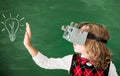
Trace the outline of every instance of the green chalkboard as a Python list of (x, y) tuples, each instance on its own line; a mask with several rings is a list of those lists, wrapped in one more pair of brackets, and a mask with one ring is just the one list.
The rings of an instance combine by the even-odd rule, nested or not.
[[(120, 42), (120, 37), (119, 33), (120, 29), (120, 15), (119, 17), (120, 11), (119, 9), (120, 5), (120, 1), (118, 0), (0, 0), (0, 76), (69, 76), (68, 72), (67, 71), (59, 70), (46, 70), (39, 67), (34, 63), (31, 57), (24, 46), (23, 43), (25, 28), (25, 23), (28, 22), (30, 23), (32, 31), (32, 36), (33, 36), (32, 40), (32, 44), (45, 55), (49, 57), (62, 57), (66, 55), (71, 54), (73, 53), (73, 49), (72, 44), (68, 42), (62, 38), (63, 31), (61, 31), (61, 26), (69, 24), (71, 21), (78, 22), (91, 22), (103, 24), (109, 29), (111, 34), (111, 38), (108, 43), (107, 46), (110, 48), (113, 55), (113, 60), (117, 69), (117, 71), (120, 76), (120, 64), (119, 66), (120, 60), (120, 46), (119, 48)], [(9, 27), (12, 34), (10, 34), (6, 28), (8, 25)], [(17, 29), (16, 33), (13, 36), (13, 32)], [(19, 27), (15, 26), (19, 23)], [(12, 25), (14, 25), (15, 29), (14, 30)]]

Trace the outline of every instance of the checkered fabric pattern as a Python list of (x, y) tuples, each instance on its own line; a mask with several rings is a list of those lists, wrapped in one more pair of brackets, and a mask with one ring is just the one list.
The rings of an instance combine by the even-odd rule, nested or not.
[(108, 68), (103, 70), (104, 69), (97, 69), (85, 58), (80, 58), (82, 57), (78, 54), (74, 54), (73, 57), (70, 71), (70, 76), (108, 76), (109, 66)]

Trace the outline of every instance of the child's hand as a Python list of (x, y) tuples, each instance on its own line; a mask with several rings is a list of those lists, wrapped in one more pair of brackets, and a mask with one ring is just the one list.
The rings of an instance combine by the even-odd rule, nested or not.
[(26, 30), (24, 38), (24, 43), (25, 47), (31, 47), (31, 40), (32, 36), (30, 28), (30, 26), (27, 22), (26, 25)]

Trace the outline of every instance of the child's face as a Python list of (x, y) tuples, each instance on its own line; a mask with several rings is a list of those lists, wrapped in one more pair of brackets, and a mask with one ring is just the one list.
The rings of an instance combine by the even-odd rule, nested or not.
[[(83, 45), (78, 44), (74, 43), (73, 44), (74, 50), (75, 52), (85, 54), (85, 46)], [(81, 30), (84, 31), (87, 29), (89, 29), (89, 27), (83, 26), (82, 25)]]
[(73, 43), (74, 51), (77, 53), (85, 53), (85, 46), (84, 45), (80, 45), (75, 43)]

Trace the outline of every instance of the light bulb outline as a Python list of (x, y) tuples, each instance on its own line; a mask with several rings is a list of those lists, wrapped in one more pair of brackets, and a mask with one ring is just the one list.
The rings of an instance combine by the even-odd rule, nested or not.
[[(1, 30), (2, 32), (4, 31), (7, 30), (8, 33), (9, 34), (9, 38), (11, 42), (15, 41), (16, 38), (16, 34), (18, 32), (18, 30), (20, 30), (21, 31), (21, 29), (19, 29), (20, 26), (25, 26), (20, 24), (21, 21), (23, 21), (25, 19), (24, 17), (20, 18), (20, 20), (18, 18), (19, 17), (19, 14), (16, 15), (16, 17), (12, 17), (11, 12), (8, 18), (3, 13), (2, 16), (5, 19), (4, 21), (1, 21), (1, 24), (3, 24), (4, 25), (4, 28)], [(11, 20), (11, 22), (7, 24), (7, 21)], [(14, 24), (17, 23), (17, 25)], [(14, 27), (17, 26), (17, 27)], [(10, 27), (8, 28), (8, 27)], [(11, 28), (9, 29), (9, 28)], [(12, 22), (12, 23), (11, 22)]]
[[(12, 19), (16, 20), (18, 22), (18, 26), (16, 30), (15, 31), (15, 35), (19, 28), (19, 21), (15, 18), (9, 18), (5, 20), (5, 27), (7, 27), (6, 24), (7, 20)], [(10, 30), (9, 32), (8, 28), (5, 29), (8, 31), (9, 35), (10, 34)], [(11, 26), (11, 28), (12, 28), (12, 27)]]

